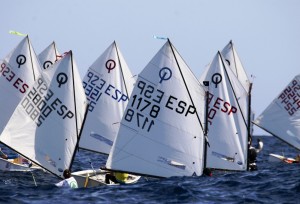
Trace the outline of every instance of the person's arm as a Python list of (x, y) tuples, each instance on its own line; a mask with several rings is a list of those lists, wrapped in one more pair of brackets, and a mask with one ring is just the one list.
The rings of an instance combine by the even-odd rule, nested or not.
[(66, 181), (64, 180), (61, 181), (55, 184), (57, 187), (61, 187), (65, 185)]

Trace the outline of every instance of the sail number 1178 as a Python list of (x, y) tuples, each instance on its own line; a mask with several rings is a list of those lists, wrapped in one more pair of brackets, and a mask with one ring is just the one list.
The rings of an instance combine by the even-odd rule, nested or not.
[[(131, 122), (134, 116), (138, 124), (136, 125), (142, 129), (146, 129), (149, 132), (151, 128), (154, 124), (154, 120), (150, 119), (152, 118), (156, 118), (157, 117), (160, 110), (160, 107), (154, 104), (153, 106), (150, 101), (141, 97), (136, 96), (138, 95), (134, 95), (132, 96), (132, 100), (131, 107), (132, 107), (136, 109), (136, 113), (133, 109), (129, 108), (127, 110), (124, 119), (129, 122)], [(148, 116), (149, 114), (151, 118), (149, 118), (144, 114), (142, 113), (147, 113)]]

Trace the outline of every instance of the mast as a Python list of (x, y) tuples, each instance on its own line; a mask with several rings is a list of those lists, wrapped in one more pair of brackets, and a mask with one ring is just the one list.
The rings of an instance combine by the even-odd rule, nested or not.
[(84, 117), (82, 124), (82, 127), (78, 136), (78, 139), (76, 143), (75, 150), (72, 157), (69, 169), (72, 173), (71, 169), (75, 158), (76, 153), (76, 149), (78, 149), (79, 152), (79, 143), (83, 129), (84, 125), (86, 121), (87, 116), (89, 107), (89, 104), (87, 104)]
[(247, 128), (248, 130), (248, 144), (247, 159), (247, 170), (249, 170), (249, 150), (252, 143), (251, 127), (251, 97), (252, 83), (250, 83), (248, 95), (248, 124)]
[(204, 125), (205, 123), (204, 134), (205, 139), (204, 142), (205, 142), (204, 149), (204, 165), (203, 169), (207, 168), (206, 167), (207, 159), (207, 146), (209, 146), (208, 137), (208, 120), (209, 104), (208, 106), (209, 102), (209, 81), (204, 81), (203, 84), (207, 87), (206, 96), (205, 114), (205, 121)]
[[(72, 77), (73, 93), (74, 108), (75, 110), (74, 109), (75, 120), (75, 124), (76, 130), (77, 140), (75, 148), (71, 161), (69, 168), (70, 172), (71, 170), (72, 164), (75, 157), (76, 151), (77, 146), (78, 146), (80, 135), (78, 133), (77, 115), (76, 99), (76, 95), (74, 75), (73, 59), (73, 55), (71, 50), (68, 52), (70, 53), (72, 69)], [(83, 119), (85, 120), (86, 117)], [(86, 116), (86, 112), (85, 115)]]
[(29, 36), (27, 35), (26, 37), (28, 42), (29, 50), (30, 57), (31, 61), (31, 64), (33, 75), (34, 82), (36, 80), (35, 75), (34, 67), (33, 64), (32, 55), (31, 51), (32, 51), (31, 45), (29, 40)]

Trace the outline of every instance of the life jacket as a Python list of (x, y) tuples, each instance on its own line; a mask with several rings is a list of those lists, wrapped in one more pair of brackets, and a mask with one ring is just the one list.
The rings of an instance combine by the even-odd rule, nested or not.
[(128, 179), (128, 173), (124, 173), (116, 172), (115, 175), (116, 180), (120, 183), (126, 183), (126, 182)]
[(74, 177), (70, 177), (70, 178), (64, 180), (67, 181), (68, 184), (70, 188), (78, 188), (78, 186), (77, 182)]

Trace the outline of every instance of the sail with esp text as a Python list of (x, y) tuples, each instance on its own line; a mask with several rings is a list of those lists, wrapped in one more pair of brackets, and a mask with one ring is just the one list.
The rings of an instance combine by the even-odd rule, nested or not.
[(121, 126), (108, 158), (106, 168), (117, 171), (123, 171), (135, 174), (157, 177), (186, 176), (198, 176), (202, 175), (203, 169), (203, 162), (204, 140), (202, 123), (204, 119), (204, 101), (205, 93), (204, 89), (189, 68), (170, 41), (168, 40), (157, 53), (139, 75), (121, 122)]

